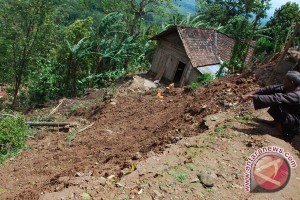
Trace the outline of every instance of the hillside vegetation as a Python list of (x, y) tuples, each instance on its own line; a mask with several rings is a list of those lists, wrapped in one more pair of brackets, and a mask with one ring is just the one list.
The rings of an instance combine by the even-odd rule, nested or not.
[[(155, 1), (151, 0), (93, 1), (79, 1), (75, 0), (61, 1), (32, 0), (18, 1), (0, 0), (1, 9), (0, 24), (1, 28), (0, 47), (1, 54), (0, 63), (1, 76), (0, 83), (9, 84), (10, 103), (15, 107), (20, 106), (27, 108), (42, 106), (45, 102), (63, 97), (73, 97), (82, 95), (89, 88), (107, 87), (126, 74), (149, 70), (151, 60), (156, 44), (148, 39), (173, 25), (212, 27), (228, 34), (237, 40), (233, 56), (228, 66), (234, 69), (244, 67), (243, 63), (251, 40), (256, 40), (256, 60), (261, 60), (267, 55), (278, 51), (282, 49), (299, 18), (299, 4), (288, 2), (277, 10), (265, 26), (260, 26), (260, 21), (266, 14), (271, 5), (269, 0), (255, 1), (212, 1), (200, 0), (196, 1), (197, 12), (193, 15), (187, 15), (179, 9), (191, 7), (192, 1), (175, 1), (165, 0)], [(295, 42), (296, 47), (299, 42), (298, 37)], [(182, 6), (178, 8), (178, 4)]]

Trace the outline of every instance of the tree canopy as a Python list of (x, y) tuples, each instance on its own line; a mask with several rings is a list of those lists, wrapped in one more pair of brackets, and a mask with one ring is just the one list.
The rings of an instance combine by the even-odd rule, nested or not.
[(35, 106), (40, 105), (46, 101), (64, 96), (77, 96), (83, 94), (86, 89), (92, 87), (105, 87), (113, 83), (117, 79), (129, 73), (144, 70), (148, 70), (156, 44), (148, 39), (154, 35), (173, 25), (182, 25), (214, 28), (230, 35), (237, 41), (232, 63), (242, 63), (249, 48), (249, 44), (251, 40), (257, 41), (256, 53), (259, 57), (264, 54), (278, 51), (282, 48), (300, 17), (298, 4), (289, 2), (277, 9), (267, 24), (263, 26), (260, 21), (266, 16), (266, 12), (270, 7), (270, 0), (196, 0), (197, 15), (181, 15), (173, 1), (169, 0), (69, 0), (63, 1), (59, 0), (0, 0), (0, 69), (2, 74), (0, 81), (9, 83), (13, 86), (12, 91), (15, 104), (18, 100), (18, 95), (25, 87), (28, 91), (26, 98), (28, 104)]

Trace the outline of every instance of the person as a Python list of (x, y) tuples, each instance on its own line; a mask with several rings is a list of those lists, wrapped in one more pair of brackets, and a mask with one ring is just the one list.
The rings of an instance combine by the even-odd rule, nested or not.
[(299, 145), (300, 139), (300, 73), (297, 71), (288, 71), (285, 77), (284, 81), (282, 85), (271, 85), (260, 89), (256, 91), (251, 92), (241, 96), (241, 101), (244, 102), (252, 99), (255, 109), (269, 108), (268, 112), (272, 117), (274, 119), (274, 123), (278, 125), (282, 134), (284, 140), (293, 143), (298, 143), (294, 145)]

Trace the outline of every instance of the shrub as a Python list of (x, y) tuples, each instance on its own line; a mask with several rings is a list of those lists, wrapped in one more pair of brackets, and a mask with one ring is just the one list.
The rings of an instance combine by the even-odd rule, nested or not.
[(4, 117), (0, 116), (0, 162), (2, 162), (7, 158), (12, 156), (19, 152), (21, 149), (25, 147), (25, 143), (28, 136), (30, 132), (28, 127), (25, 122), (24, 118), (21, 116), (17, 116), (16, 118), (10, 117)]
[(201, 75), (200, 75), (195, 82), (194, 82), (187, 86), (189, 89), (194, 90), (201, 86), (204, 86), (209, 84), (214, 78), (215, 77), (211, 74), (209, 73), (205, 73)]
[(202, 86), (208, 85), (214, 78), (215, 77), (211, 74), (209, 73), (205, 73), (203, 74), (197, 78), (197, 82)]
[(31, 74), (29, 75), (29, 79), (26, 86), (28, 87), (28, 103), (32, 104), (34, 106), (40, 105), (44, 103), (45, 102), (59, 98), (61, 91), (60, 83), (63, 82), (62, 77), (62, 76), (57, 73), (57, 68), (61, 67), (59, 63), (55, 63), (55, 62), (41, 58), (36, 61), (36, 63), (35, 70), (32, 70)]

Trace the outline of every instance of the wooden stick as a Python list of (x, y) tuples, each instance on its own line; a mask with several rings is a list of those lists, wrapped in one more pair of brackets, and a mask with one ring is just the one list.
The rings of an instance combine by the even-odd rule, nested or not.
[(57, 106), (52, 110), (48, 116), (50, 116), (56, 112), (57, 112), (58, 108), (61, 106), (64, 101), (65, 100), (67, 99), (63, 98), (59, 104), (57, 105), (59, 106)]
[(63, 127), (68, 126), (70, 127), (75, 126), (73, 125), (69, 122), (25, 122), (30, 126), (46, 126), (59, 127)]
[(80, 133), (88, 129), (94, 125), (95, 123), (93, 121), (93, 123), (78, 131), (76, 134)]

